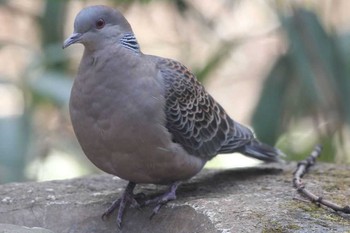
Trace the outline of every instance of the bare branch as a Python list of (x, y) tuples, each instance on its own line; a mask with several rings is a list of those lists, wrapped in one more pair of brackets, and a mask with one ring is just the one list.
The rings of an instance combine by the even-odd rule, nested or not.
[(342, 207), (330, 201), (326, 200), (321, 197), (314, 194), (305, 188), (305, 184), (302, 182), (301, 178), (307, 173), (309, 168), (315, 164), (316, 160), (320, 155), (323, 148), (319, 145), (317, 145), (311, 153), (309, 157), (305, 160), (299, 162), (296, 169), (293, 174), (293, 185), (299, 193), (318, 205), (322, 205), (332, 209), (335, 211), (344, 212), (342, 213), (350, 214), (350, 206), (346, 206)]

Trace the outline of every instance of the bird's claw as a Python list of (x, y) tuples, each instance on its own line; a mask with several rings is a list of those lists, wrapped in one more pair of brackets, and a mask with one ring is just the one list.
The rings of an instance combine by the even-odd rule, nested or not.
[(124, 214), (126, 205), (129, 203), (134, 206), (138, 206), (139, 205), (137, 201), (136, 201), (134, 197), (133, 190), (136, 184), (132, 182), (129, 182), (125, 190), (122, 195), (122, 197), (113, 202), (111, 206), (104, 212), (102, 216), (102, 220), (106, 220), (114, 211), (114, 210), (118, 208), (117, 219), (117, 224), (120, 229), (121, 227), (122, 219)]
[(152, 199), (146, 201), (144, 205), (147, 205), (155, 203), (156, 205), (156, 206), (153, 210), (151, 215), (150, 218), (151, 219), (158, 213), (162, 206), (166, 205), (168, 202), (176, 199), (176, 190), (180, 182), (176, 182), (172, 185), (171, 185), (169, 190), (165, 193)]
[(157, 213), (158, 215), (158, 213), (162, 206), (166, 204), (167, 203), (159, 203), (161, 204), (157, 204), (155, 208), (154, 208), (150, 217), (151, 220)]
[(129, 204), (134, 208), (139, 209), (139, 210), (143, 207), (152, 204), (157, 204), (153, 211), (150, 217), (151, 219), (158, 213), (162, 206), (166, 205), (170, 201), (176, 199), (176, 190), (180, 182), (176, 182), (171, 185), (169, 190), (165, 193), (161, 195), (148, 200), (146, 200), (146, 195), (143, 193), (133, 194), (133, 190), (136, 184), (131, 182), (130, 181), (125, 190), (120, 198), (113, 202), (109, 208), (104, 212), (102, 216), (102, 220), (106, 220), (117, 208), (118, 210), (116, 222), (119, 229), (121, 229), (122, 225), (122, 221), (126, 206)]
[(120, 198), (116, 200), (110, 205), (110, 206), (102, 215), (101, 217), (103, 221), (107, 220), (108, 217), (113, 213), (115, 209), (119, 207), (120, 204), (122, 199)]

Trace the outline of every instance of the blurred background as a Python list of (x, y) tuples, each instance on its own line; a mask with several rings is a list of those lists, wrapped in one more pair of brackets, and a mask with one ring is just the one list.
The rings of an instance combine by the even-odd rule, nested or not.
[[(307, 156), (315, 144), (320, 143), (325, 147), (321, 160), (329, 162), (350, 163), (349, 141), (350, 105), (350, 16), (348, 12), (350, 1), (314, 0), (287, 1), (279, 0), (114, 0), (106, 1), (8, 0), (0, 0), (0, 183), (31, 180), (64, 179), (99, 172), (84, 156), (73, 133), (68, 112), (68, 103), (72, 84), (83, 50), (81, 45), (72, 46), (65, 50), (61, 49), (63, 40), (72, 33), (74, 17), (83, 6), (98, 4), (110, 5), (121, 10), (132, 25), (143, 52), (176, 59), (190, 67), (207, 89), (234, 119), (252, 127), (260, 139), (283, 150), (288, 155), (287, 160), (300, 160)], [(221, 155), (209, 163), (207, 167), (251, 166), (258, 162), (237, 155)]]

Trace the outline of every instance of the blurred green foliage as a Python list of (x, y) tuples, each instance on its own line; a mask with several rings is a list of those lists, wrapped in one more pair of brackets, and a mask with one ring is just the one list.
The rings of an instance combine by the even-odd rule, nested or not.
[[(350, 56), (349, 35), (340, 36), (325, 27), (318, 17), (316, 11), (300, 7), (293, 7), (290, 12), (286, 12), (276, 7), (276, 12), (279, 16), (280, 28), (288, 42), (288, 51), (278, 59), (265, 81), (263, 89), (252, 119), (253, 125), (257, 135), (261, 140), (271, 144), (277, 143), (293, 160), (305, 155), (315, 141), (325, 146), (324, 160), (333, 161), (337, 153), (345, 151), (344, 135), (350, 120), (350, 105), (346, 103), (350, 98), (350, 68), (349, 64)], [(24, 111), (20, 116), (0, 117), (0, 182), (20, 181), (26, 179), (26, 169), (28, 162), (39, 156), (44, 159), (50, 150), (57, 148), (71, 154), (82, 153), (76, 146), (74, 135), (69, 130), (69, 118), (66, 110), (73, 78), (69, 76), (68, 59), (61, 50), (65, 22), (69, 1), (46, 0), (44, 5), (43, 13), (39, 16), (28, 14), (33, 18), (40, 29), (40, 50), (28, 48), (32, 60), (21, 73), (21, 79), (9, 79), (0, 73), (0, 84), (8, 82), (22, 91), (24, 98)], [(199, 79), (204, 80), (226, 60), (239, 41), (225, 41), (209, 58), (204, 65), (194, 70)], [(291, 136), (306, 119), (312, 121), (316, 133), (312, 143), (302, 142), (297, 146)], [(174, 11), (185, 17), (187, 11), (200, 16), (197, 10), (186, 0), (173, 1)], [(115, 0), (110, 2), (119, 7), (127, 8), (136, 2), (146, 4), (153, 0)], [(19, 10), (9, 3), (11, 1), (0, 1), (0, 7), (13, 11)], [(10, 46), (22, 46), (10, 41), (0, 41), (0, 49)], [(49, 119), (52, 112), (56, 113), (58, 123), (54, 124)], [(211, 29), (211, 22), (205, 21), (203, 17), (199, 17), (207, 28)], [(319, 126), (321, 121), (327, 123), (321, 130)], [(230, 4), (237, 1), (226, 1)]]
[[(290, 14), (280, 14), (279, 16), (283, 31), (288, 39), (289, 46), (288, 50), (276, 63), (265, 82), (264, 87), (253, 117), (253, 126), (259, 138), (271, 144), (275, 144), (282, 134), (291, 134), (298, 123), (309, 118), (317, 133), (316, 140), (324, 146), (323, 161), (333, 161), (337, 152), (336, 139), (342, 148), (346, 145), (340, 140), (343, 136), (345, 126), (350, 123), (350, 106), (347, 102), (350, 98), (350, 83), (349, 48), (344, 42), (349, 41), (342, 37), (350, 39), (347, 35), (337, 36), (331, 29), (327, 30), (315, 13), (304, 8), (295, 7)], [(295, 160), (304, 156), (305, 150), (298, 157), (296, 151), (301, 151), (289, 140), (283, 140), (280, 145), (287, 154), (292, 154)], [(324, 130), (320, 129), (320, 120), (324, 121)]]

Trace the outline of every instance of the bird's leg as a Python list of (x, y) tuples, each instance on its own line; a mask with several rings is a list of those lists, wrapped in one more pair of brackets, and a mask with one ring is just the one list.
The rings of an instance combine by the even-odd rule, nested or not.
[(120, 198), (113, 202), (111, 206), (106, 210), (102, 216), (102, 219), (106, 219), (109, 215), (113, 213), (115, 209), (119, 207), (117, 217), (117, 224), (119, 228), (121, 228), (121, 224), (125, 209), (126, 205), (129, 203), (133, 206), (139, 206), (138, 202), (135, 199), (135, 195), (134, 197), (133, 191), (136, 185), (135, 183), (131, 182), (129, 182), (122, 195), (121, 198)]
[(144, 206), (149, 205), (155, 203), (156, 205), (156, 206), (153, 210), (153, 212), (151, 216), (151, 218), (156, 214), (158, 213), (161, 207), (170, 201), (176, 199), (176, 191), (181, 182), (174, 182), (169, 188), (169, 190), (165, 193), (161, 195), (156, 197), (149, 200), (146, 200), (143, 204)]

